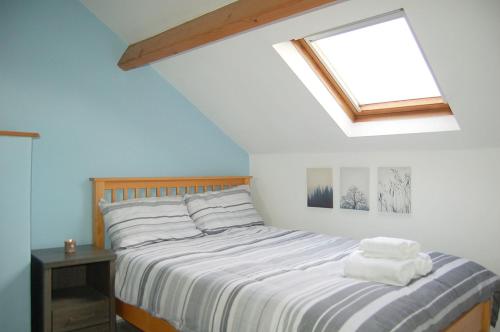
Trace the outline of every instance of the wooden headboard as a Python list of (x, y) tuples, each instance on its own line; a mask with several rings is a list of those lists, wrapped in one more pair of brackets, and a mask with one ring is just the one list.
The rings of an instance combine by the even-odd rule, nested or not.
[(148, 178), (91, 178), (93, 195), (93, 245), (99, 248), (104, 248), (105, 244), (105, 235), (103, 218), (99, 206), (99, 201), (109, 195), (112, 202), (142, 197), (180, 195), (186, 193), (203, 192), (211, 190), (223, 190), (235, 186), (245, 184), (250, 184), (251, 176), (215, 176), (213, 177), (170, 177)]

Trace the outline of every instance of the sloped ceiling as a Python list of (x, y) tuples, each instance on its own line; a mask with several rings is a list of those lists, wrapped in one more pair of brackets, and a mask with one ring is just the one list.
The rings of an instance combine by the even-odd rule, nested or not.
[[(500, 0), (471, 1), (467, 0), (348, 0), (223, 40), (155, 63), (153, 67), (234, 140), (251, 153), (366, 151), (370, 150), (455, 148), (500, 146), (500, 104), (497, 100), (500, 92)], [(462, 130), (457, 132), (435, 133), (357, 138), (347, 138), (273, 49), (272, 44), (308, 35), (395, 10), (404, 9), (442, 90), (456, 115)], [(84, 4), (115, 32), (130, 43), (152, 35), (231, 2), (219, 0), (204, 1), (190, 0), (148, 0), (140, 1), (126, 0), (81, 0)], [(366, 52), (377, 52), (371, 49)]]

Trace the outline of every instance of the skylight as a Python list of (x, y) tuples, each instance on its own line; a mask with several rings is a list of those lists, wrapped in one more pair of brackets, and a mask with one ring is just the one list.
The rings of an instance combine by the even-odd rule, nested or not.
[(273, 45), (276, 50), (332, 118), (349, 137), (460, 130), (450, 107), (442, 95), (429, 66), (406, 19), (403, 9), (395, 12), (354, 23), (308, 37)]
[(311, 45), (328, 68), (342, 84), (352, 98), (360, 105), (393, 101), (397, 101), (441, 96), (439, 89), (405, 18), (401, 17), (389, 18), (389, 20), (360, 28), (353, 26), (347, 31), (334, 32), (327, 33), (327, 36), (320, 36), (309, 38)]

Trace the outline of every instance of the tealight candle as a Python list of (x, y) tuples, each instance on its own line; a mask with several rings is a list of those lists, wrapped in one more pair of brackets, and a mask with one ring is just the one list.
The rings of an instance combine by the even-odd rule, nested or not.
[(69, 239), (64, 241), (65, 247), (65, 253), (68, 254), (72, 254), (76, 252), (76, 241), (72, 239)]

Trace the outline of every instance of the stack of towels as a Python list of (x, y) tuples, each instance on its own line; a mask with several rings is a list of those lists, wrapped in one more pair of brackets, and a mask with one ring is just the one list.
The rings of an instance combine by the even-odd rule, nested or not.
[(413, 279), (419, 278), (428, 274), (432, 269), (432, 261), (429, 255), (420, 252), (421, 248), (419, 243), (414, 241), (403, 239), (384, 237), (377, 237), (375, 238), (363, 239), (360, 243), (359, 249), (347, 256), (344, 262), (344, 274), (347, 277), (372, 281), (399, 286), (405, 286)]

